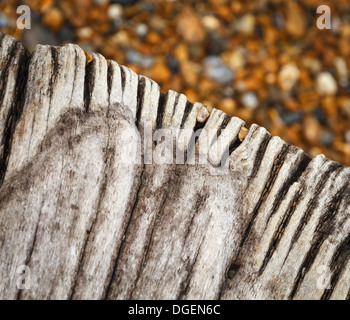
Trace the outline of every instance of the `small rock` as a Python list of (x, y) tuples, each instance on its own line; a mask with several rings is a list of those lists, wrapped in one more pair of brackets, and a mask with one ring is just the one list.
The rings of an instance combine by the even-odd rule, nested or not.
[(322, 72), (317, 75), (316, 83), (317, 81), (317, 90), (319, 94), (324, 95), (335, 95), (337, 91), (337, 84), (335, 80), (332, 75), (328, 72)]
[(111, 39), (111, 44), (116, 46), (123, 45), (128, 45), (130, 42), (129, 36), (127, 32), (124, 30), (120, 30), (119, 32), (115, 33)]
[(301, 62), (303, 67), (306, 68), (315, 74), (321, 71), (322, 67), (322, 65), (320, 61), (317, 59), (306, 56), (301, 58)]
[(306, 25), (307, 18), (306, 18), (302, 7), (295, 1), (288, 1), (287, 10), (287, 17), (285, 26), (287, 31), (291, 36), (296, 37), (300, 37), (305, 35)]
[(336, 117), (337, 113), (337, 104), (336, 97), (333, 95), (326, 95), (328, 96), (324, 96), (321, 100), (321, 106), (326, 118), (327, 116), (328, 120), (330, 120), (329, 117), (333, 118)]
[(155, 15), (157, 16), (152, 16), (152, 19), (149, 20), (149, 28), (161, 33), (163, 33), (162, 32), (166, 26), (167, 25), (167, 21), (163, 18), (161, 16)]
[(151, 78), (155, 81), (160, 83), (164, 83), (169, 80), (171, 74), (168, 68), (165, 64), (161, 63), (156, 63), (151, 69), (151, 74), (150, 78)]
[(298, 80), (300, 76), (300, 72), (297, 66), (293, 63), (290, 63), (283, 66), (278, 75), (278, 82), (283, 91), (289, 92), (291, 90)]
[(327, 118), (323, 110), (321, 109), (323, 108), (317, 108), (317, 109), (313, 111), (313, 113), (314, 117), (318, 120), (321, 125), (325, 125), (326, 127), (327, 123)]
[(84, 28), (80, 28), (76, 30), (76, 33), (79, 38), (84, 39), (90, 38), (93, 34), (93, 30), (89, 27), (82, 27)]
[(258, 105), (259, 102), (257, 97), (255, 93), (256, 92), (248, 92), (244, 94), (243, 93), (242, 100), (241, 98), (243, 104), (246, 108), (253, 109), (255, 109)]
[(0, 28), (4, 28), (8, 26), (8, 19), (5, 17), (7, 16), (5, 16), (0, 13)]
[(332, 132), (328, 131), (324, 131), (322, 134), (322, 144), (327, 147), (331, 146), (334, 140), (334, 134)]
[(276, 74), (272, 73), (268, 73), (267, 75), (266, 73), (265, 79), (266, 83), (269, 83), (267, 84), (272, 85), (276, 83), (277, 79)]
[(253, 109), (243, 108), (241, 108), (237, 110), (235, 116), (239, 117), (239, 118), (243, 119), (247, 122), (251, 122), (253, 121), (253, 117), (254, 111)]
[(147, 69), (152, 67), (154, 64), (154, 59), (152, 56), (144, 55), (143, 55), (138, 52), (134, 50), (127, 50), (126, 55), (126, 60), (128, 64), (130, 64), (139, 65)]
[(204, 59), (205, 73), (209, 78), (221, 84), (226, 84), (233, 81), (234, 77), (234, 73), (232, 69), (228, 68), (222, 61), (219, 57), (215, 56), (209, 56)]
[(236, 31), (243, 34), (249, 35), (253, 33), (255, 29), (255, 22), (256, 24), (255, 16), (252, 14), (245, 14), (244, 16), (239, 19), (238, 20), (235, 25), (234, 27), (235, 31)]
[(64, 21), (64, 18), (62, 12), (58, 9), (54, 7), (47, 11), (46, 11), (42, 19), (43, 24), (44, 24), (50, 28), (51, 30), (56, 31), (61, 27)]
[(210, 113), (206, 106), (202, 106), (197, 115), (197, 118), (196, 118), (199, 123), (204, 123), (208, 117), (209, 117)]
[(233, 115), (234, 117), (234, 112), (236, 111), (237, 105), (235, 100), (231, 98), (225, 98), (221, 101), (220, 105), (220, 109), (228, 115), (232, 117)]
[(180, 66), (178, 59), (174, 56), (170, 54), (170, 55), (167, 56), (167, 64), (169, 68), (173, 75), (179, 72), (179, 64)]
[(278, 12), (278, 13), (275, 14), (274, 19), (275, 24), (277, 28), (282, 29), (285, 27), (285, 22), (284, 18), (282, 14)]
[(177, 25), (177, 29), (178, 33), (182, 36), (185, 41), (191, 43), (198, 43), (203, 41), (205, 37), (205, 31), (201, 22), (196, 12), (190, 7), (185, 7), (178, 18)]
[(202, 18), (202, 23), (206, 29), (211, 30), (216, 30), (220, 27), (220, 23), (219, 20), (215, 17), (211, 15), (207, 15)]
[(109, 19), (112, 20), (117, 20), (122, 18), (123, 12), (123, 7), (119, 4), (113, 4), (108, 7), (108, 11), (107, 14)]
[(86, 64), (88, 64), (92, 62), (93, 60), (93, 58), (89, 52), (85, 50), (84, 52), (85, 54), (86, 60)]
[(287, 113), (282, 113), (281, 117), (282, 119), (286, 124), (286, 125), (290, 125), (297, 122), (300, 122), (303, 116), (304, 115), (300, 112), (291, 112)]
[(146, 36), (148, 32), (148, 28), (146, 24), (141, 23), (136, 26), (135, 31), (138, 37), (142, 39), (144, 39)]
[(303, 133), (305, 137), (309, 142), (310, 143), (314, 145), (318, 144), (320, 142), (321, 132), (321, 128), (318, 121), (313, 117), (312, 116), (308, 116), (304, 118), (303, 125)]
[(142, 59), (139, 64), (144, 68), (149, 69), (147, 68), (151, 68), (154, 64), (154, 58), (152, 56), (146, 55), (142, 55)]
[(180, 68), (181, 74), (183, 78), (184, 83), (189, 87), (195, 88), (198, 84), (199, 78), (199, 74), (200, 74), (202, 69), (200, 64), (190, 61), (186, 61), (182, 63), (181, 62)]
[(337, 71), (339, 78), (346, 78), (348, 77), (348, 73), (347, 64), (344, 58), (342, 57), (336, 57), (334, 60), (334, 65)]
[(224, 97), (228, 97), (230, 98), (234, 96), (235, 94), (234, 88), (232, 86), (228, 85), (229, 86), (225, 86), (223, 89), (223, 95)]
[[(227, 39), (226, 39), (218, 32), (213, 32), (215, 33), (210, 33), (209, 38), (209, 46), (207, 52), (208, 55), (221, 55), (225, 50), (227, 46)], [(193, 48), (197, 47), (198, 46), (193, 46)]]
[(238, 70), (244, 68), (246, 61), (245, 56), (243, 50), (237, 50), (230, 52), (223, 57), (224, 61), (228, 64), (228, 66), (234, 70)]
[(342, 26), (342, 22), (340, 18), (337, 16), (332, 16), (331, 23), (331, 31), (335, 33), (339, 32)]
[(344, 88), (347, 88), (349, 85), (349, 81), (348, 77), (341, 77), (339, 80), (339, 85)]
[(147, 36), (147, 40), (149, 44), (156, 45), (162, 42), (162, 39), (158, 32), (157, 32), (153, 30), (149, 31), (151, 32), (148, 32)]
[[(202, 77), (199, 82), (197, 79), (196, 86), (197, 87), (198, 87), (197, 91), (202, 93), (205, 92), (206, 92), (208, 97), (211, 97), (211, 93), (217, 89), (217, 84), (211, 80), (206, 77)], [(214, 103), (214, 99), (209, 100), (205, 100), (203, 99), (202, 103), (210, 106)]]
[(139, 64), (142, 59), (142, 57), (140, 53), (134, 50), (127, 50), (126, 55), (126, 62), (129, 64)]
[(249, 130), (245, 127), (241, 127), (240, 131), (238, 135), (239, 140), (242, 142), (248, 134)]
[(269, 73), (275, 73), (277, 72), (279, 68), (279, 64), (277, 59), (273, 57), (269, 57), (263, 61), (262, 65), (265, 71)]
[(242, 92), (246, 90), (246, 85), (245, 81), (241, 80), (237, 81), (235, 83), (235, 90), (239, 91), (237, 92)]
[(189, 60), (189, 54), (188, 49), (186, 45), (182, 43), (180, 43), (180, 44), (176, 46), (174, 50), (174, 54), (179, 61), (182, 62)]

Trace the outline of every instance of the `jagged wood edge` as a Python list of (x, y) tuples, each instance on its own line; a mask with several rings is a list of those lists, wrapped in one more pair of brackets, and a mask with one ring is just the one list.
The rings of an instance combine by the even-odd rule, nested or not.
[[(244, 232), (236, 239), (230, 239), (240, 245), (231, 248), (230, 259), (226, 259), (219, 283), (208, 283), (209, 287), (216, 288), (213, 292), (205, 292), (197, 282), (201, 274), (196, 268), (203, 257), (203, 241), (190, 256), (190, 265), (184, 269), (181, 283), (157, 285), (148, 279), (157, 266), (148, 257), (163, 248), (154, 241), (159, 229), (159, 214), (153, 214), (145, 234), (151, 237), (139, 261), (139, 267), (134, 279), (130, 281), (133, 273), (123, 261), (124, 267), (117, 266), (133, 244), (127, 240), (135, 236), (136, 220), (144, 218), (138, 206), (158, 169), (151, 166), (141, 168), (134, 190), (135, 197), (128, 205), (131, 211), (122, 224), (124, 230), (116, 245), (119, 249), (111, 254), (111, 264), (104, 276), (106, 280), (102, 285), (87, 278), (90, 264), (86, 250), (93, 246), (88, 235), (85, 239), (68, 291), (45, 291), (39, 288), (33, 293), (17, 290), (14, 295), (9, 294), (4, 297), (31, 298), (35, 297), (92, 298), (261, 298), (349, 298), (349, 254), (350, 240), (348, 223), (349, 201), (349, 168), (319, 156), (311, 160), (299, 149), (283, 142), (277, 137), (271, 137), (265, 129), (254, 125), (250, 128), (248, 136), (241, 145), (236, 138), (239, 127), (245, 124), (237, 119), (232, 120), (220, 111), (214, 110), (204, 126), (216, 128), (224, 143), (231, 146), (229, 159), (232, 171), (239, 174), (243, 181), (241, 188), (245, 201), (241, 203), (244, 208), (240, 223)], [(101, 55), (93, 54), (93, 62), (86, 65), (84, 54), (79, 47), (70, 45), (60, 48), (42, 46), (37, 48), (28, 64), (28, 55), (18, 42), (3, 35), (0, 41), (9, 41), (16, 52), (6, 53), (5, 70), (14, 71), (1, 73), (1, 95), (12, 93), (13, 103), (9, 110), (2, 137), (5, 152), (1, 155), (3, 176), (7, 169), (8, 182), (3, 185), (8, 188), (22, 166), (28, 166), (26, 161), (37, 154), (37, 148), (46, 149), (36, 144), (33, 151), (29, 150), (28, 158), (21, 162), (16, 158), (7, 166), (12, 150), (10, 145), (21, 146), (20, 138), (12, 142), (14, 128), (22, 113), (26, 114), (25, 96), (21, 96), (20, 92), (30, 94), (26, 71), (35, 78), (38, 64), (33, 61), (36, 53), (41, 59), (46, 54), (47, 61), (39, 61), (43, 65), (51, 63), (52, 70), (42, 87), (50, 90), (45, 130), (35, 133), (39, 144), (43, 144), (42, 140), (58, 122), (62, 122), (60, 111), (50, 119), (50, 107), (54, 94), (52, 85), (58, 80), (58, 57), (62, 50), (75, 51), (73, 87), (69, 103), (80, 112), (103, 114), (116, 120), (111, 108), (121, 103), (128, 107), (130, 114), (129, 118), (135, 119), (140, 130), (140, 120), (147, 118), (157, 128), (174, 126), (196, 128), (202, 126), (194, 120), (201, 105), (188, 102), (185, 96), (170, 91), (165, 94), (159, 92), (159, 87), (152, 81), (112, 62), (107, 63)], [(314, 285), (321, 257), (331, 269), (331, 288), (323, 291), (315, 290)], [(165, 169), (165, 190), (172, 190), (181, 180), (181, 172), (189, 169), (173, 167)], [(24, 262), (29, 263), (37, 242), (39, 219), (34, 229), (33, 239)], [(100, 204), (98, 200), (97, 214), (87, 223), (89, 236), (99, 223), (98, 215)], [(210, 196), (210, 193), (199, 194), (194, 206), (199, 210)], [(198, 215), (193, 215), (187, 227), (186, 240), (191, 232)], [(108, 188), (108, 180), (104, 180), (98, 193), (100, 200)], [(164, 193), (159, 208), (153, 212), (161, 212), (166, 209), (167, 199)], [(20, 67), (11, 69), (14, 56)], [(277, 259), (284, 253), (283, 262)], [(108, 128), (114, 125), (108, 120)], [(273, 284), (274, 277), (280, 278)], [(21, 109), (14, 111), (18, 104)], [(243, 163), (249, 159), (250, 165)], [(280, 268), (276, 274), (276, 266)], [(74, 85), (80, 79), (79, 85)], [(123, 90), (116, 90), (118, 86)]]

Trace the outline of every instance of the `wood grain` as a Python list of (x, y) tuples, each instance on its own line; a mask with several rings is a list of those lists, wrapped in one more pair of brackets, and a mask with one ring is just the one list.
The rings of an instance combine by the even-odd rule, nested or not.
[[(87, 64), (85, 52), (74, 44), (58, 47), (39, 45), (30, 56), (19, 42), (8, 36), (0, 34), (0, 157), (1, 161), (0, 214), (0, 299), (350, 299), (350, 169), (321, 155), (311, 159), (300, 149), (272, 136), (263, 128), (253, 124), (242, 143), (237, 137), (245, 123), (238, 118), (231, 118), (215, 108), (205, 123), (198, 123), (196, 118), (202, 104), (189, 102), (184, 95), (170, 90), (163, 94), (155, 82), (97, 54), (91, 54), (93, 60)], [(18, 289), (18, 267), (24, 265), (30, 268), (30, 289)], [(161, 158), (164, 153), (180, 156), (172, 158)], [(171, 140), (164, 139), (164, 133), (171, 132)]]

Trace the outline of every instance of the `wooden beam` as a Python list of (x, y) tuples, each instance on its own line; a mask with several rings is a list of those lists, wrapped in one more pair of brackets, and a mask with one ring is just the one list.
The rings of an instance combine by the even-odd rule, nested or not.
[[(20, 43), (9, 36), (0, 34), (0, 158), (1, 162), (0, 215), (0, 299), (350, 299), (350, 169), (321, 155), (311, 159), (300, 149), (272, 136), (263, 128), (253, 124), (246, 135), (245, 122), (215, 109), (207, 116), (203, 104), (189, 102), (184, 95), (171, 91), (163, 94), (155, 82), (97, 54), (90, 54), (91, 62), (80, 47), (70, 44), (62, 47), (38, 46), (30, 56)], [(24, 278), (25, 288), (21, 288), (20, 276)], [(26, 266), (24, 276), (19, 272)]]

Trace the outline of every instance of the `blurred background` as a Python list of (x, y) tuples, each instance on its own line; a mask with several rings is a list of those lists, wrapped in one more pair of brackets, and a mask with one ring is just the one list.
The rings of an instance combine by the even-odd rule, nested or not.
[[(163, 92), (171, 89), (185, 94), (191, 102), (197, 101), (222, 110), (231, 116), (239, 116), (249, 125), (256, 123), (267, 128), (274, 135), (278, 135), (286, 141), (303, 148), (311, 157), (321, 153), (334, 160), (350, 165), (350, 0), (320, 0), (283, 0), (228, 1), (222, 0), (193, 1), (79, 0), (46, 0), (12, 1), (0, 1), (0, 31), (9, 34), (22, 41), (29, 50), (33, 50), (37, 43), (57, 45), (68, 43), (78, 43), (84, 50), (97, 52), (157, 81)], [(20, 30), (16, 28), (16, 7), (26, 3), (31, 9), (32, 25), (30, 30)], [(315, 24), (320, 15), (315, 12), (320, 4), (329, 6), (331, 10), (331, 29), (319, 30)]]

